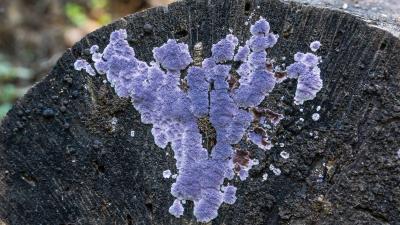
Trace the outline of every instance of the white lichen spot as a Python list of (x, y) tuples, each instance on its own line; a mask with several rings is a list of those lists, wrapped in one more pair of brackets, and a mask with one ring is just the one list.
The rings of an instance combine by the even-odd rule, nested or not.
[(259, 5), (255, 8), (260, 9), (260, 6)]
[(111, 121), (111, 125), (112, 131), (115, 131), (117, 122), (118, 122), (118, 119), (116, 117), (112, 117)]
[(268, 179), (268, 175), (266, 172), (264, 175), (263, 173), (262, 180), (262, 181), (266, 181)]
[(316, 181), (320, 183), (323, 182), (324, 178), (325, 177), (321, 174), (319, 174), (317, 180)]
[(255, 159), (251, 160), (251, 166), (259, 165), (259, 160), (258, 159)]
[(284, 159), (288, 159), (289, 157), (290, 156), (288, 152), (284, 151), (283, 150), (280, 154), (280, 156)]
[(173, 174), (171, 177), (174, 179), (176, 179), (178, 175), (179, 174)]
[(321, 106), (317, 106), (316, 110), (317, 112), (321, 110)]
[(312, 137), (314, 135), (313, 132), (311, 132), (308, 134)]
[(317, 121), (321, 118), (320, 117), (319, 113), (315, 113), (312, 115), (312, 119), (315, 121)]
[(281, 175), (281, 170), (279, 168), (275, 168), (273, 171), (273, 173), (277, 176)]
[(346, 3), (345, 2), (342, 6), (343, 9), (347, 9), (348, 8), (348, 4)]
[(286, 57), (284, 56), (280, 58), (282, 59), (280, 60), (285, 61), (286, 59)]
[(276, 167), (272, 164), (269, 165), (269, 170), (272, 170)]
[(281, 171), (278, 167), (277, 169), (272, 163), (269, 167), (270, 170), (277, 176), (281, 175)]
[(230, 33), (233, 33), (233, 29), (231, 28), (228, 29)]
[(284, 143), (279, 143), (279, 146), (283, 148), (285, 145)]
[(304, 111), (303, 108), (300, 108), (299, 111), (302, 112)]
[(301, 122), (304, 122), (304, 118), (299, 118), (300, 123)]
[(133, 129), (130, 133), (130, 136), (133, 137), (135, 136), (135, 131)]
[(102, 81), (104, 85), (105, 84), (107, 83), (107, 82), (106, 78), (105, 80)]
[(249, 24), (249, 22), (247, 21), (243, 24), (246, 26), (250, 25)]
[(254, 14), (254, 12), (253, 12), (249, 15), (248, 19), (251, 20), (253, 18)]
[(163, 172), (163, 178), (170, 178), (172, 174), (170, 170), (169, 169), (164, 171)]

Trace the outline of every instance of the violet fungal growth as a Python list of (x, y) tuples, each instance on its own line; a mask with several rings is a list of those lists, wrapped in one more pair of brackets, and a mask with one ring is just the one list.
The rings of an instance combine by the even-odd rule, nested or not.
[[(249, 169), (259, 161), (250, 159), (248, 151), (237, 148), (239, 142), (251, 142), (266, 151), (273, 146), (262, 124), (268, 122), (272, 125), (277, 125), (284, 116), (259, 106), (276, 85), (287, 78), (298, 79), (297, 88), (294, 99), (296, 104), (301, 104), (305, 101), (313, 99), (323, 86), (318, 65), (321, 59), (312, 53), (296, 53), (294, 57), (295, 62), (287, 67), (287, 71), (276, 71), (273, 66), (273, 61), (267, 57), (267, 49), (272, 47), (277, 43), (278, 35), (271, 33), (269, 23), (262, 18), (250, 27), (251, 37), (243, 46), (238, 47), (239, 41), (232, 33), (212, 46), (211, 56), (196, 64), (190, 54), (188, 45), (174, 40), (169, 40), (161, 46), (153, 49), (154, 62), (149, 64), (136, 58), (134, 49), (128, 45), (126, 29), (112, 32), (109, 43), (102, 53), (98, 53), (99, 47), (95, 45), (90, 48), (94, 69), (87, 61), (80, 59), (73, 64), (77, 70), (86, 70), (90, 75), (105, 74), (118, 96), (131, 98), (134, 108), (140, 113), (142, 123), (154, 125), (151, 131), (157, 146), (164, 149), (169, 143), (174, 153), (178, 175), (171, 188), (171, 193), (175, 198), (168, 212), (179, 218), (184, 212), (183, 202), (190, 200), (194, 202), (194, 214), (198, 221), (207, 222), (217, 217), (221, 203), (235, 204), (237, 188), (230, 184), (224, 185), (225, 179), (231, 180), (237, 175), (242, 181), (247, 178)], [(315, 52), (320, 46), (320, 42), (313, 42), (309, 47)], [(182, 72), (187, 72), (185, 78), (181, 77)]]

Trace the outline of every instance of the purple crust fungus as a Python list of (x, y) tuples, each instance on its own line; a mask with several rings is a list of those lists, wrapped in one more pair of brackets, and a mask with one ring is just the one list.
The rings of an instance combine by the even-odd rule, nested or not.
[[(128, 45), (126, 29), (112, 32), (109, 43), (100, 54), (97, 44), (90, 48), (94, 68), (87, 60), (79, 59), (74, 63), (75, 70), (84, 70), (93, 76), (97, 73), (105, 75), (118, 96), (130, 98), (135, 109), (140, 113), (142, 123), (152, 124), (152, 133), (156, 145), (163, 149), (170, 143), (174, 153), (178, 175), (171, 188), (171, 193), (175, 198), (169, 210), (170, 214), (180, 218), (184, 213), (182, 202), (189, 200), (194, 202), (194, 214), (198, 221), (207, 222), (217, 217), (221, 204), (235, 204), (237, 187), (230, 184), (224, 185), (225, 180), (231, 180), (238, 176), (242, 181), (248, 177), (248, 170), (259, 162), (250, 159), (247, 151), (232, 147), (242, 141), (250, 141), (262, 149), (267, 150), (273, 146), (261, 124), (268, 120), (273, 126), (278, 124), (283, 115), (258, 107), (273, 90), (275, 86), (287, 77), (298, 80), (294, 103), (300, 104), (315, 97), (322, 87), (319, 66), (320, 59), (312, 53), (296, 53), (294, 57), (295, 62), (289, 66), (285, 72), (273, 70), (272, 62), (267, 55), (267, 49), (272, 47), (277, 43), (278, 35), (271, 33), (268, 21), (262, 18), (250, 27), (252, 37), (242, 46), (238, 46), (239, 42), (235, 36), (230, 34), (212, 46), (210, 57), (203, 60), (202, 65), (191, 65), (193, 60), (190, 54), (188, 45), (171, 39), (161, 46), (153, 49), (154, 62), (149, 64), (136, 58), (134, 49)], [(203, 139), (199, 127), (199, 121), (207, 117), (216, 133), (214, 145), (209, 153), (202, 143)], [(239, 77), (235, 80), (231, 73), (233, 61), (240, 64), (236, 72)], [(188, 73), (184, 79), (188, 86), (186, 90), (181, 87), (181, 74), (184, 70)], [(319, 41), (310, 44), (311, 51), (316, 51), (320, 46)], [(233, 80), (235, 85), (229, 83)]]

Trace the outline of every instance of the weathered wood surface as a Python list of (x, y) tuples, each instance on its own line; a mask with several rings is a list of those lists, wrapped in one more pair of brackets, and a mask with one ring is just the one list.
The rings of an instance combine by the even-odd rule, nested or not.
[[(175, 167), (170, 148), (165, 152), (154, 145), (149, 126), (141, 125), (139, 116), (127, 99), (118, 98), (108, 84), (103, 83), (104, 76), (91, 77), (82, 72), (73, 71), (72, 63), (79, 57), (87, 57), (90, 44), (106, 45), (110, 31), (127, 27), (131, 45), (135, 48), (140, 59), (150, 60), (152, 48), (160, 45), (169, 38), (177, 38), (192, 46), (199, 41), (203, 42), (207, 56), (211, 45), (232, 30), (243, 41), (250, 36), (245, 22), (254, 11), (253, 19), (261, 15), (271, 22), (272, 30), (282, 37), (270, 55), (278, 59), (291, 55), (298, 50), (306, 51), (308, 42), (317, 39), (324, 45), (321, 50), (324, 87), (316, 99), (305, 104), (303, 114), (292, 105), (295, 83), (287, 82), (266, 100), (267, 104), (285, 114), (287, 118), (280, 124), (278, 141), (286, 144), (283, 148), (277, 147), (266, 153), (253, 148), (252, 155), (260, 159), (260, 165), (251, 171), (249, 180), (238, 183), (238, 200), (233, 206), (225, 205), (219, 210), (219, 216), (211, 224), (400, 224), (400, 160), (398, 154), (400, 146), (400, 43), (395, 12), (384, 18), (378, 15), (386, 10), (381, 8), (378, 13), (363, 11), (349, 6), (346, 13), (339, 9), (341, 2), (329, 3), (310, 1), (306, 4), (276, 0), (254, 1), (222, 0), (186, 1), (174, 3), (167, 8), (156, 8), (128, 16), (90, 34), (66, 52), (46, 78), (34, 86), (14, 107), (2, 122), (0, 132), (0, 223), (9, 225), (66, 224), (197, 224), (188, 209), (183, 219), (176, 219), (166, 212), (173, 199), (169, 191), (172, 180), (162, 179), (162, 170)], [(273, 176), (267, 167), (272, 163), (282, 169), (282, 176)], [(321, 106), (321, 118), (317, 123), (310, 119), (317, 105)], [(291, 157), (286, 161), (278, 156), (281, 150), (289, 152)], [(269, 179), (263, 183), (261, 177), (266, 172), (270, 173)], [(302, 124), (296, 122), (301, 117), (306, 118)], [(112, 119), (117, 117), (117, 123), (113, 126)], [(129, 134), (135, 130), (134, 138)], [(324, 177), (320, 183), (320, 173)]]

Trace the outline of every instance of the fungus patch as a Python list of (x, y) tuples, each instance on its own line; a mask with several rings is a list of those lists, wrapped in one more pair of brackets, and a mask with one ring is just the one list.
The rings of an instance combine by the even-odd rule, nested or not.
[[(84, 70), (91, 75), (104, 74), (119, 97), (129, 97), (134, 107), (140, 114), (142, 123), (152, 125), (151, 132), (158, 147), (165, 148), (170, 143), (176, 162), (177, 174), (172, 175), (170, 170), (163, 171), (163, 177), (176, 179), (171, 188), (171, 193), (175, 198), (168, 212), (179, 218), (184, 212), (183, 202), (189, 200), (194, 202), (193, 213), (199, 222), (208, 222), (218, 216), (218, 210), (223, 203), (235, 204), (237, 188), (228, 182), (236, 177), (243, 181), (248, 177), (250, 169), (260, 163), (255, 159), (251, 159), (247, 149), (237, 149), (238, 143), (249, 142), (264, 150), (268, 150), (273, 146), (270, 135), (270, 129), (278, 125), (284, 116), (269, 109), (260, 107), (265, 98), (273, 91), (275, 86), (287, 79), (297, 79), (297, 87), (293, 103), (300, 105), (304, 102), (313, 99), (322, 87), (319, 68), (320, 58), (311, 52), (303, 53), (299, 52), (294, 55), (294, 62), (286, 68), (274, 67), (272, 58), (268, 57), (267, 51), (277, 43), (279, 36), (271, 32), (269, 22), (262, 18), (250, 26), (251, 37), (241, 47), (237, 38), (233, 34), (229, 34), (211, 47), (211, 55), (200, 62), (196, 56), (192, 58), (187, 44), (171, 39), (159, 47), (153, 49), (154, 62), (148, 63), (136, 58), (135, 51), (128, 43), (126, 30), (117, 30), (111, 33), (109, 43), (101, 53), (97, 45), (90, 47), (93, 65), (80, 58), (74, 64), (75, 70)], [(281, 170), (271, 164), (270, 169), (277, 177), (281, 174)], [(319, 41), (310, 44), (311, 51), (316, 51), (320, 46)], [(281, 152), (282, 158), (288, 158), (288, 154)], [(117, 122), (116, 118), (112, 122), (114, 130)], [(262, 180), (266, 180), (268, 175), (264, 174)], [(203, 135), (208, 131), (212, 131), (210, 135)], [(202, 143), (209, 143), (205, 148)]]

